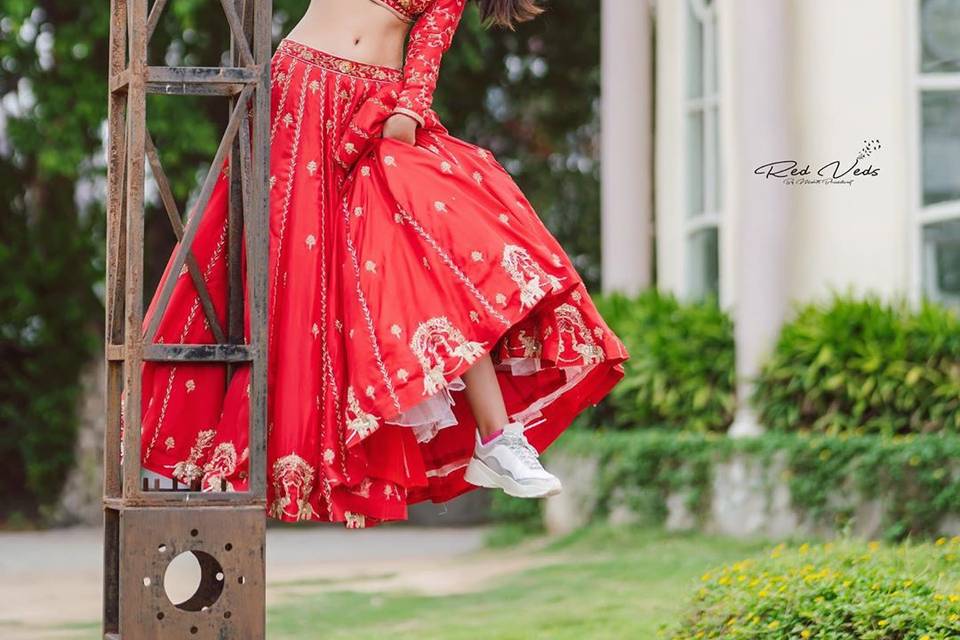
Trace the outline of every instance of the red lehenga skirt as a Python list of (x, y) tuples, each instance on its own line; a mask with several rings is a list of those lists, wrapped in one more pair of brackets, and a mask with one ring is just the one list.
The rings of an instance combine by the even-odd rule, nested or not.
[[(284, 521), (322, 520), (360, 527), (406, 518), (408, 504), (428, 499), (443, 502), (474, 487), (462, 478), (475, 444), (475, 423), (463, 393), (462, 375), (484, 352), (491, 352), (510, 415), (530, 426), (526, 436), (539, 451), (547, 447), (583, 408), (600, 400), (622, 376), (627, 350), (600, 317), (569, 259), (492, 153), (450, 136), (432, 113), (413, 146), (378, 135), (402, 81), (398, 70), (353, 62), (285, 39), (273, 58), (268, 318), (268, 515)], [(222, 365), (150, 363), (143, 365), (143, 468), (189, 484), (200, 480), (204, 490), (244, 490), (247, 480), (248, 366), (241, 367), (228, 382)], [(226, 226), (228, 180), (221, 176), (200, 224), (193, 249), (221, 319), (226, 314)], [(159, 325), (157, 342), (213, 343), (193, 283), (185, 271), (171, 275), (169, 263), (163, 278), (178, 277), (170, 304)], [(147, 309), (148, 323), (157, 298)]]

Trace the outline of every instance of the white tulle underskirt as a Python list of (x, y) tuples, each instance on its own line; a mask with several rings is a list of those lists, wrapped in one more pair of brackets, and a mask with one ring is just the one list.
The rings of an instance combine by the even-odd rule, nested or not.
[[(426, 398), (409, 409), (392, 418), (385, 421), (389, 424), (413, 428), (418, 443), (428, 442), (442, 429), (457, 425), (458, 421), (452, 408), (455, 404), (452, 392), (464, 391), (466, 385), (461, 377), (457, 376), (453, 378), (437, 393)], [(542, 415), (542, 409), (580, 382), (594, 365), (568, 367), (560, 367), (566, 377), (565, 382), (552, 392), (536, 400), (522, 410), (509, 416), (510, 420), (527, 425)], [(542, 369), (540, 358), (510, 358), (503, 361), (496, 366), (498, 371), (505, 371), (514, 376), (524, 376), (534, 374)]]

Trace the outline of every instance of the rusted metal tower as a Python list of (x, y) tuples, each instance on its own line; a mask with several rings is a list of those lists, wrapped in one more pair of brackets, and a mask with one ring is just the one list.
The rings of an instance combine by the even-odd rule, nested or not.
[[(231, 33), (231, 65), (218, 67), (167, 67), (148, 64), (148, 44), (168, 0), (111, 0), (110, 28), (106, 333), (107, 383), (104, 500), (105, 521), (103, 634), (106, 640), (140, 640), (193, 638), (242, 639), (264, 637), (264, 594), (267, 233), (271, 32), (271, 0), (219, 0)], [(141, 481), (141, 368), (144, 361), (250, 364), (250, 472), (247, 492), (200, 492), (197, 487), (162, 486)], [(221, 96), (230, 103), (230, 118), (192, 215), (184, 225), (146, 125), (146, 95), (151, 94)], [(178, 243), (171, 274), (186, 266), (218, 344), (158, 344), (153, 341), (158, 322), (144, 328), (143, 287), (145, 166), (148, 161)], [(219, 325), (208, 292), (191, 250), (201, 217), (228, 154), (231, 180), (228, 243), (229, 298), (226, 328)], [(201, 567), (201, 581), (194, 596), (176, 605), (165, 596), (164, 573), (172, 558), (191, 551)], [(250, 340), (245, 341), (241, 253), (246, 257)], [(155, 319), (159, 321), (169, 301), (175, 277), (161, 291)], [(121, 401), (125, 425), (121, 437)]]

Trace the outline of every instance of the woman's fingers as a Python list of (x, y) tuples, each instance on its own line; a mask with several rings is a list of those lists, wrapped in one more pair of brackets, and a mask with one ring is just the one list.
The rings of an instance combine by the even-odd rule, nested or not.
[(416, 130), (418, 123), (412, 117), (399, 113), (391, 115), (385, 122), (383, 129), (383, 137), (393, 139), (413, 145), (416, 140)]

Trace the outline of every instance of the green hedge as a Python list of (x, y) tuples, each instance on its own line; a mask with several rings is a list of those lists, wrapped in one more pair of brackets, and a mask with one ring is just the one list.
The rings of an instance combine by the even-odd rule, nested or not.
[(891, 434), (945, 432), (960, 433), (960, 317), (944, 307), (928, 303), (915, 310), (902, 303), (889, 304), (872, 297), (860, 300), (837, 296), (825, 303), (804, 306), (784, 328), (772, 356), (760, 375), (753, 400), (763, 423), (772, 430)]
[(766, 557), (751, 558), (706, 573), (683, 619), (664, 635), (674, 640), (721, 638), (839, 640), (943, 640), (957, 638), (960, 627), (960, 538), (940, 539), (932, 544), (913, 544), (890, 547), (879, 544), (849, 541), (795, 547), (777, 546)]
[[(783, 479), (789, 490), (793, 507), (815, 522), (840, 530), (850, 525), (853, 515), (852, 506), (835, 501), (837, 490), (857, 491), (860, 501), (881, 498), (886, 508), (881, 525), (885, 539), (894, 540), (910, 536), (937, 536), (943, 517), (960, 513), (960, 437), (939, 435), (882, 437), (874, 436), (834, 436), (770, 433), (754, 438), (732, 438), (710, 433), (702, 434), (655, 429), (630, 432), (576, 431), (564, 435), (546, 455), (547, 467), (553, 454), (596, 459), (600, 470), (595, 489), (598, 499), (593, 519), (603, 519), (623, 500), (646, 521), (661, 522), (667, 513), (666, 500), (671, 493), (685, 494), (688, 508), (702, 520), (708, 512), (714, 466), (740, 453), (767, 466), (782, 455)], [(494, 515), (501, 522), (536, 524), (540, 514), (534, 500), (521, 503), (498, 495)]]
[(702, 432), (725, 430), (732, 421), (735, 408), (734, 352), (732, 322), (714, 301), (681, 304), (673, 295), (652, 290), (630, 299), (621, 295), (598, 296), (596, 300), (599, 310), (609, 325), (623, 340), (632, 357), (625, 363), (626, 377), (612, 392), (604, 410), (594, 417), (594, 424), (606, 424), (621, 428), (647, 427), (652, 425), (669, 426)]

